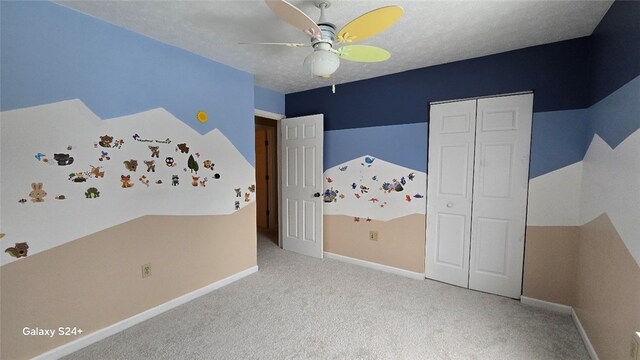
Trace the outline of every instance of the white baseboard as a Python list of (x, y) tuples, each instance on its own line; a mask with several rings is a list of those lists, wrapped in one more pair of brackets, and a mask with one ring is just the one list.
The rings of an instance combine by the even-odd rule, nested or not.
[(258, 266), (254, 266), (223, 279), (174, 299), (150, 309), (109, 326), (96, 331), (78, 339), (53, 349), (33, 358), (38, 360), (43, 359), (58, 359), (124, 330), (135, 325), (167, 311), (236, 281), (245, 277), (258, 271)]
[(324, 252), (324, 256), (330, 259), (341, 261), (374, 269), (410, 278), (412, 279), (423, 280), (425, 279), (425, 274), (410, 271), (394, 267), (367, 261), (337, 254), (328, 252)]
[(571, 315), (574, 323), (583, 341), (592, 360), (599, 360), (599, 358), (582, 325), (574, 309), (572, 307)]
[(571, 306), (555, 303), (537, 299), (524, 296), (521, 296), (520, 300), (522, 304), (536, 307), (545, 309), (551, 311), (568, 315), (571, 315), (573, 310)]
[(573, 321), (592, 360), (599, 360), (598, 356), (585, 331), (573, 307), (565, 305), (523, 296), (521, 296), (521, 303), (527, 305), (533, 306), (555, 312), (564, 314), (571, 315)]

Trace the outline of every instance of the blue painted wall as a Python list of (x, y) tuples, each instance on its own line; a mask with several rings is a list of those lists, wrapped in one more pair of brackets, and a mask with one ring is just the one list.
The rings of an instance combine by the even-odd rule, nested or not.
[[(253, 128), (254, 98), (253, 75), (215, 62), (50, 2), (16, 1), (1, 1), (0, 6), (1, 65), (0, 110), (8, 110), (79, 98), (101, 118), (110, 118), (162, 107), (202, 134), (218, 127), (232, 142), (250, 163), (254, 163), (254, 139)], [(195, 117), (197, 110), (206, 110), (210, 121), (201, 125)]]
[[(361, 155), (376, 151), (379, 158), (398, 158), (393, 144), (380, 138), (374, 145), (364, 146), (361, 134), (370, 134), (369, 127), (395, 128), (398, 124), (428, 123), (428, 102), (530, 90), (535, 90), (530, 175), (533, 178), (582, 160), (592, 137), (596, 132), (613, 147), (638, 128), (640, 118), (632, 116), (640, 105), (637, 87), (633, 81), (640, 73), (640, 1), (616, 1), (591, 36), (404, 72), (386, 76), (339, 85), (335, 96), (327, 87), (286, 95), (286, 116), (296, 116), (318, 113), (325, 114), (325, 129), (329, 133), (340, 130), (353, 138), (333, 139), (330, 144), (338, 149), (328, 151), (339, 154), (342, 148), (348, 153), (355, 153), (356, 147)], [(425, 150), (423, 156), (416, 155), (400, 159), (396, 164), (409, 167), (428, 158)], [(427, 144), (416, 137), (404, 142), (404, 147), (421, 151)], [(605, 116), (600, 109), (612, 109), (611, 102), (616, 102), (620, 111)], [(603, 99), (621, 87), (626, 89), (619, 94)], [(327, 166), (333, 166), (332, 159), (340, 157), (331, 154)], [(595, 103), (601, 100), (608, 104)]]
[[(423, 122), (428, 121), (428, 106), (429, 102), (531, 90), (535, 91), (534, 111), (540, 112), (584, 108), (589, 105), (589, 64), (585, 60), (589, 54), (589, 38), (576, 39), (467, 60), (408, 71), (386, 76), (338, 85), (334, 95), (327, 87), (286, 95), (286, 117), (323, 113), (325, 117), (325, 129), (330, 130)], [(375, 66), (375, 64), (364, 64), (361, 66)]]
[(395, 125), (363, 128), (325, 131), (324, 136), (324, 170), (364, 155), (370, 155), (392, 163), (420, 171), (426, 172), (427, 160), (426, 156), (428, 145), (428, 127), (426, 123)]
[(276, 114), (283, 115), (285, 114), (285, 95), (279, 92), (273, 90), (258, 86), (254, 86), (255, 109), (258, 109), (271, 112)]
[(640, 75), (640, 1), (623, 1), (617, 0), (611, 7), (594, 31), (591, 37), (592, 45), (592, 70), (590, 75), (592, 93), (590, 105), (599, 101)]

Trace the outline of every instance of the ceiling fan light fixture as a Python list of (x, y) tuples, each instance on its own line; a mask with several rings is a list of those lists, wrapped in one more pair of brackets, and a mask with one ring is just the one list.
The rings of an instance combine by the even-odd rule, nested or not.
[(316, 48), (313, 53), (307, 56), (304, 61), (304, 67), (307, 71), (315, 76), (322, 77), (327, 77), (333, 74), (338, 68), (340, 64), (340, 60), (337, 54), (329, 50), (321, 49)]

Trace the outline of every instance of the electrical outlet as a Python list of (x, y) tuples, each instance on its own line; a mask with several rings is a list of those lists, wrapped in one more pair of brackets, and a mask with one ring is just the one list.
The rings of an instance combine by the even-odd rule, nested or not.
[(378, 241), (378, 231), (372, 230), (370, 231), (369, 232), (369, 240), (374, 241)]
[(149, 264), (145, 264), (141, 266), (142, 274), (142, 278), (146, 278), (150, 276), (151, 276), (151, 267), (150, 262)]

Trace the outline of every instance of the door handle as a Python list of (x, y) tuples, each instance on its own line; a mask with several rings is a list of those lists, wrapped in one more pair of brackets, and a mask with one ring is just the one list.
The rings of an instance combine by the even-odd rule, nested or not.
[(319, 198), (321, 196), (320, 192), (317, 192), (313, 194), (314, 197)]
[(447, 208), (452, 208), (454, 204), (451, 202), (447, 203)]

